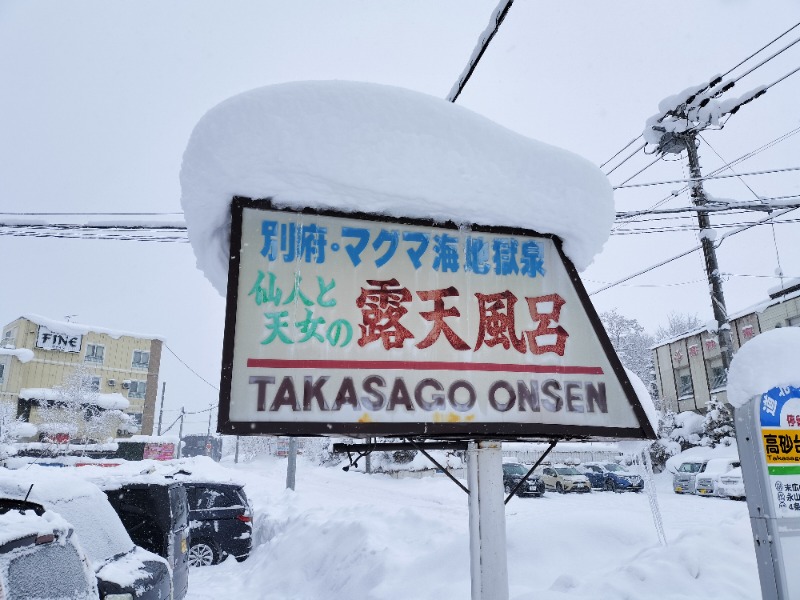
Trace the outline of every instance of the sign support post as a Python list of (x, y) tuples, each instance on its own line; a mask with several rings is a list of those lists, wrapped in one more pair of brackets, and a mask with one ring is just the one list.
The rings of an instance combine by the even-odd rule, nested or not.
[(800, 412), (800, 388), (786, 387), (773, 389), (759, 396), (753, 397), (735, 411), (736, 434), (757, 561), (763, 600), (788, 600), (800, 594), (800, 574), (795, 567), (797, 553), (800, 549), (800, 448), (795, 447), (800, 440), (795, 412)]
[(468, 470), (470, 551), (471, 579), (471, 600), (508, 600), (508, 579), (506, 545), (505, 509), (502, 480), (502, 442), (485, 441), (475, 442), (469, 442), (467, 466)]

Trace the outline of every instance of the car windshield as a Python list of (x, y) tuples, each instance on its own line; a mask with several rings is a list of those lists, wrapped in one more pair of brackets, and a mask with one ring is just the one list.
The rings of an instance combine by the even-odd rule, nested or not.
[(613, 463), (609, 463), (604, 465), (604, 466), (608, 471), (626, 473), (627, 471), (625, 468), (617, 464)]
[(679, 470), (683, 472), (687, 472), (694, 473), (699, 472), (703, 463), (684, 463)]
[(99, 495), (72, 497), (57, 500), (51, 503), (51, 509), (62, 515), (68, 522), (72, 524), (81, 541), (83, 547), (97, 568), (101, 563), (115, 556), (129, 552), (134, 548), (134, 544), (121, 522), (119, 517), (103, 494), (99, 491)]
[(575, 468), (571, 467), (558, 467), (554, 470), (556, 470), (558, 474), (563, 475), (580, 475), (580, 474)]
[(725, 473), (735, 467), (739, 466), (739, 462), (721, 461), (718, 462), (713, 460), (708, 463), (704, 472), (713, 473)]
[(515, 475), (525, 475), (527, 471), (522, 465), (518, 464), (505, 464), (504, 469), (508, 474)]

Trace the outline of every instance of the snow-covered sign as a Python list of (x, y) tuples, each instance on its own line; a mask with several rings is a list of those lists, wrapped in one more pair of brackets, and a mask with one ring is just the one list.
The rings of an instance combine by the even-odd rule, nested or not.
[(232, 205), (231, 255), (220, 411), (221, 433), (460, 436), (483, 435), (509, 438), (560, 435), (643, 438), (653, 435), (652, 428), (573, 267), (556, 237), (519, 229), (451, 224), (328, 211), (276, 209), (269, 202), (237, 198)]
[(82, 335), (69, 332), (64, 332), (54, 331), (43, 325), (39, 325), (36, 346), (38, 348), (46, 350), (52, 350), (70, 353), (79, 353), (81, 349), (82, 339)]

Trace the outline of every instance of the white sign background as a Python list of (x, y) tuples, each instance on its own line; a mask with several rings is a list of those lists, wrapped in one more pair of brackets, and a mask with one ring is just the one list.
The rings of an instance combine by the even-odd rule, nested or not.
[[(293, 433), (396, 432), (424, 430), (533, 433), (552, 433), (564, 426), (614, 431), (623, 437), (644, 437), (635, 396), (622, 387), (631, 385), (615, 370), (602, 345), (553, 239), (548, 238), (262, 209), (243, 207), (236, 287), (229, 290), (229, 319), (226, 328), (226, 357), (232, 352), (231, 365), (224, 365), (220, 431)], [(232, 290), (235, 295), (235, 332), (230, 332)], [(230, 367), (228, 411), (225, 366)], [(398, 318), (386, 328), (392, 310)]]
[(78, 334), (77, 335), (53, 331), (42, 325), (38, 328), (36, 347), (44, 350), (57, 351), (72, 353), (80, 353), (82, 342), (82, 335)]

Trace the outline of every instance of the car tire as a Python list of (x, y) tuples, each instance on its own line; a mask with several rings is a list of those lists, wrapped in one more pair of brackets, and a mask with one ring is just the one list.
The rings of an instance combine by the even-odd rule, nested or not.
[(557, 481), (556, 486), (556, 491), (561, 494), (565, 493), (565, 491), (561, 483)]
[(210, 566), (217, 563), (217, 553), (213, 546), (203, 541), (192, 543), (188, 553), (188, 562), (190, 567)]

